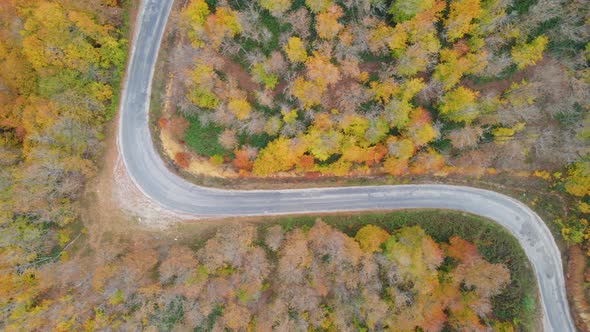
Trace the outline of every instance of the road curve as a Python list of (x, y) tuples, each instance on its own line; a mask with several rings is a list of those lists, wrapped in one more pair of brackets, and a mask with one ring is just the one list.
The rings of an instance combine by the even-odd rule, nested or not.
[(415, 185), (331, 188), (292, 190), (264, 190), (250, 191), (224, 190), (201, 187), (188, 182), (168, 170), (152, 144), (148, 118), (149, 98), (155, 65), (164, 29), (174, 0), (143, 0), (140, 9), (122, 96), (118, 137), (118, 148), (130, 177), (146, 196), (166, 209), (203, 218), (209, 217), (269, 215), (318, 212), (416, 208), (440, 208), (464, 211), (488, 218), (505, 227), (519, 240), (535, 271), (540, 292), (543, 311), (543, 326), (546, 331), (576, 331), (569, 312), (560, 252), (550, 231), (538, 215), (521, 202), (501, 194), (476, 188), (441, 185)]

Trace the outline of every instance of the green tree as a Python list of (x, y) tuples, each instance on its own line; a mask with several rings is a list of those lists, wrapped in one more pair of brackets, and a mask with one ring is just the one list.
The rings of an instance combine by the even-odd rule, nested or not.
[(411, 19), (418, 13), (422, 11), (427, 10), (433, 7), (435, 0), (394, 0), (391, 5), (388, 12), (392, 15), (395, 22), (403, 22)]
[(268, 10), (274, 15), (278, 16), (282, 14), (288, 10), (291, 6), (291, 0), (258, 0), (259, 3), (261, 7), (267, 10)]
[(543, 35), (537, 37), (529, 43), (519, 43), (512, 48), (511, 52), (512, 58), (518, 69), (522, 69), (530, 65), (534, 65), (538, 60), (542, 59), (544, 51), (548, 43), (548, 38)]
[(479, 114), (476, 103), (477, 93), (467, 88), (461, 86), (448, 92), (443, 96), (438, 106), (438, 110), (443, 117), (454, 122), (465, 122), (469, 124), (480, 115)]

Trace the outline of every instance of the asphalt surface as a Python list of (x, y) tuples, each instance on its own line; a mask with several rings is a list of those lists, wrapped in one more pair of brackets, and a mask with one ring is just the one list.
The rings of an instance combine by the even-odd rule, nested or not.
[(243, 191), (206, 188), (188, 182), (169, 171), (154, 148), (148, 126), (149, 95), (158, 52), (166, 22), (171, 10), (173, 0), (144, 0), (139, 13), (121, 104), (118, 142), (119, 150), (129, 175), (141, 191), (154, 202), (169, 210), (201, 218), (231, 216), (248, 216), (322, 212), (401, 209), (408, 208), (438, 208), (464, 211), (488, 218), (505, 227), (517, 238), (524, 249), (535, 271), (540, 291), (543, 311), (543, 326), (546, 331), (575, 331), (568, 307), (561, 256), (551, 233), (539, 216), (521, 202), (501, 194), (476, 188), (439, 185), (416, 185), (330, 188), (322, 189)]

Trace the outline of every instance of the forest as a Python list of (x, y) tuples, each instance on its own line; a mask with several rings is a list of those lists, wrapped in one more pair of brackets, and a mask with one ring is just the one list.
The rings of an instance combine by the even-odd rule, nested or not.
[(590, 238), (588, 223), (590, 208), (590, 9), (584, 1), (434, 0), (346, 0), (218, 1), (192, 0), (178, 2), (168, 29), (168, 51), (163, 53), (162, 88), (155, 97), (154, 122), (157, 142), (166, 160), (189, 179), (239, 179), (231, 184), (263, 179), (280, 183), (286, 179), (337, 181), (338, 177), (382, 179), (395, 183), (409, 183), (419, 176), (432, 182), (452, 177), (467, 181), (484, 177), (491, 183), (503, 181), (496, 177), (542, 179), (545, 192), (564, 196), (569, 214), (555, 220), (569, 243), (586, 243)]
[[(39, 268), (36, 279), (29, 281), (29, 292), (37, 294), (37, 301), (26, 307), (16, 307), (3, 323), (6, 330), (113, 330), (277, 331), (314, 330), (318, 331), (387, 330), (392, 327), (425, 331), (491, 329), (495, 331), (534, 330), (537, 314), (535, 285), (528, 282), (533, 274), (517, 241), (503, 230), (487, 221), (454, 213), (413, 212), (406, 215), (392, 214), (363, 218), (329, 217), (324, 221), (310, 217), (267, 221), (264, 225), (246, 224), (222, 227), (206, 236), (190, 237), (182, 243), (140, 232), (112, 234), (95, 242), (91, 233), (78, 256)], [(448, 234), (428, 235), (438, 223), (446, 225), (438, 228), (447, 230)]]
[[(129, 44), (130, 22), (137, 0), (0, 0), (0, 330), (154, 330), (193, 329), (197, 331), (255, 329), (382, 330), (395, 326), (426, 331), (488, 329), (499, 331), (532, 330), (538, 327), (537, 292), (531, 269), (517, 241), (504, 231), (459, 214), (443, 217), (417, 213), (395, 224), (402, 212), (377, 218), (343, 216), (272, 221), (264, 224), (224, 227), (212, 234), (187, 237), (182, 244), (140, 228), (115, 232), (89, 217), (86, 187), (100, 170), (107, 130), (115, 116)], [(154, 94), (163, 108), (155, 119), (162, 148), (179, 169), (242, 179), (339, 176), (464, 176), (468, 178), (505, 174), (542, 179), (548, 191), (566, 198), (555, 210), (568, 212), (548, 223), (569, 245), (578, 244), (590, 256), (590, 161), (588, 156), (590, 88), (590, 9), (583, 0), (280, 0), (178, 1), (170, 21), (165, 89)], [(590, 297), (586, 258), (581, 256), (576, 305), (583, 312)], [(119, 219), (102, 221), (112, 227)]]
[(71, 228), (80, 224), (80, 199), (86, 182), (98, 171), (96, 163), (102, 153), (105, 123), (113, 118), (116, 111), (119, 85), (127, 54), (127, 44), (125, 28), (126, 13), (114, 0), (92, 1), (62, 0), (49, 1), (31, 0), (0, 0), (0, 329), (4, 330), (11, 316), (16, 317), (36, 307), (39, 298), (33, 286), (37, 281), (35, 273), (38, 266), (55, 261), (59, 258), (56, 254), (70, 241)]
[(590, 52), (587, 6), (578, 1), (429, 0), (425, 1), (401, 0), (212, 1), (191, 0), (175, 15), (173, 23), (174, 43), (168, 60), (166, 102), (169, 106), (157, 122), (177, 144), (169, 156), (182, 168), (190, 168), (191, 161), (212, 165), (225, 171), (226, 176), (295, 176), (308, 174), (349, 176), (368, 174), (462, 174), (474, 176), (495, 172), (544, 171), (552, 172), (583, 158), (587, 152), (590, 93), (588, 63)]

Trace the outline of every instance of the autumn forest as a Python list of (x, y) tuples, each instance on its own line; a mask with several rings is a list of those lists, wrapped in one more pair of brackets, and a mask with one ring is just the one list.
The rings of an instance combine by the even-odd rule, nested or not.
[[(137, 0), (0, 0), (0, 330), (16, 331), (537, 331), (543, 326), (535, 272), (516, 238), (492, 221), (466, 213), (440, 210), (413, 210), (366, 213), (169, 222), (169, 216), (143, 204), (137, 210), (150, 210), (149, 219), (123, 209), (111, 188), (125, 181), (119, 173), (115, 135), (123, 80), (140, 4)], [(546, 223), (562, 252), (571, 311), (579, 329), (590, 328), (590, 147), (590, 6), (583, 0), (174, 0), (155, 72), (149, 117), (153, 143), (170, 170), (195, 184), (246, 189), (354, 185), (442, 183), (466, 185), (500, 192), (528, 204)]]
[(367, 178), (374, 183), (408, 183), (418, 178), (435, 181), (453, 178), (469, 184), (481, 177), (492, 183), (542, 181), (543, 192), (565, 195), (573, 213), (556, 221), (566, 239), (578, 244), (590, 238), (587, 219), (590, 212), (589, 116), (590, 94), (590, 35), (588, 6), (579, 1), (520, 1), (486, 0), (428, 1), (394, 0), (216, 1), (194, 0), (178, 2), (170, 22), (160, 67), (159, 89), (153, 97), (152, 114), (156, 142), (163, 156), (183, 177), (212, 185), (224, 183), (214, 179), (236, 179), (229, 186), (260, 180), (271, 187), (295, 179), (326, 184), (344, 178), (354, 185)]

